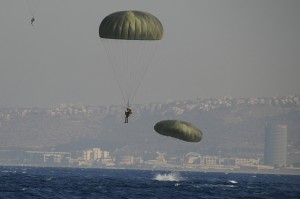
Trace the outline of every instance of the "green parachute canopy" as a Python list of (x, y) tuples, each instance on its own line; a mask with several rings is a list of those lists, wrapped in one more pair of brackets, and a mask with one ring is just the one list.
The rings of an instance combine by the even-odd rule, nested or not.
[(133, 40), (161, 40), (163, 35), (163, 27), (160, 21), (154, 16), (148, 13), (140, 11), (120, 11), (111, 14), (105, 17), (102, 21), (99, 28), (99, 36), (102, 38), (110, 39)]
[(113, 71), (114, 76), (122, 95), (124, 103), (128, 107), (131, 105), (137, 92), (138, 91), (157, 49), (158, 46), (161, 42), (163, 34), (163, 27), (160, 21), (154, 16), (148, 13), (140, 11), (118, 11), (120, 12), (115, 12), (105, 17), (101, 22), (99, 28), (99, 35), (108, 56), (109, 63)]
[(162, 135), (167, 136), (173, 137), (184, 141), (191, 142), (200, 142), (203, 136), (203, 134), (200, 129), (189, 123), (184, 121), (174, 120), (164, 120), (155, 124), (154, 128), (156, 132)]

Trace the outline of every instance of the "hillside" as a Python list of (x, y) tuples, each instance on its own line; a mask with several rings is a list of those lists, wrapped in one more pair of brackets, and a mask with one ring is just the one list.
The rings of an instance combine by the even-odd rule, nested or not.
[[(118, 106), (100, 107), (93, 107), (80, 105), (63, 105), (47, 109), (36, 108), (32, 109), (19, 108), (13, 109), (0, 109), (0, 149), (52, 150), (73, 152), (85, 148), (98, 147), (115, 152), (119, 152), (123, 154), (136, 154), (159, 151), (171, 154), (180, 154), (191, 151), (203, 154), (210, 154), (228, 156), (232, 155), (252, 157), (263, 153), (264, 133), (264, 126), (266, 122), (272, 122), (288, 125), (288, 149), (291, 156), (300, 150), (300, 109), (299, 96), (288, 96), (279, 98), (267, 98), (233, 99), (229, 98), (200, 100), (174, 101), (144, 105), (136, 105), (132, 107), (134, 113), (128, 124), (124, 124), (124, 115), (122, 107)], [(159, 135), (152, 129), (156, 122), (167, 119), (176, 119), (188, 121), (199, 127), (204, 132), (204, 139), (199, 143), (189, 143)]]

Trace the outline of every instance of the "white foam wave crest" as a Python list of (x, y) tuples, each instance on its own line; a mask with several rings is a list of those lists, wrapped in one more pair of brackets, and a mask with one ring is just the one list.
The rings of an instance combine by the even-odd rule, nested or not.
[(232, 184), (237, 184), (238, 182), (234, 180), (229, 180), (228, 182)]
[(180, 181), (180, 177), (181, 178), (179, 174), (177, 173), (167, 173), (163, 174), (156, 174), (154, 178), (155, 180), (162, 181), (176, 181), (176, 182)]

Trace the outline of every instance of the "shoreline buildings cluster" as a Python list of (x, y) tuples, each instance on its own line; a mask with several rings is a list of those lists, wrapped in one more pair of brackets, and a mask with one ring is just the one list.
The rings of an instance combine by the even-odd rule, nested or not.
[(156, 169), (179, 170), (226, 172), (242, 172), (265, 173), (275, 173), (300, 174), (300, 168), (288, 166), (286, 161), (287, 151), (287, 126), (285, 125), (273, 124), (267, 123), (265, 127), (265, 139), (264, 154), (263, 158), (248, 158), (226, 157), (203, 155), (195, 152), (191, 152), (181, 156), (175, 157), (166, 157), (165, 153), (155, 152), (157, 153), (144, 156), (123, 155), (113, 154), (108, 151), (97, 148), (90, 148), (79, 151), (74, 155), (68, 152), (56, 152), (52, 151), (48, 152), (36, 151), (24, 151), (0, 150), (0, 165), (27, 166), (45, 166), (68, 167), (102, 168), (119, 168), (142, 169)]
[[(275, 123), (268, 123), (265, 125), (264, 140), (264, 154), (259, 158), (233, 157), (225, 157), (195, 153), (195, 152), (183, 154), (177, 157), (171, 157), (164, 153), (158, 153), (135, 155), (121, 155), (111, 151), (107, 151), (96, 147), (82, 150), (75, 153), (66, 152), (30, 150), (31, 151), (13, 150), (0, 150), (0, 165), (41, 166), (56, 166), (79, 167), (119, 168), (156, 169), (183, 169), (199, 171), (204, 170), (208, 170), (219, 171), (223, 170), (234, 171), (247, 171), (256, 172), (264, 170), (273, 171), (280, 169), (293, 169), (294, 172), (300, 173), (298, 165), (291, 166), (287, 164), (287, 148), (288, 126), (284, 124)], [(287, 97), (259, 98), (239, 99), (224, 98), (224, 99), (197, 100), (186, 104), (182, 102), (177, 106), (172, 106), (174, 111), (179, 114), (188, 109), (200, 109), (204, 111), (210, 111), (222, 107), (229, 107), (235, 105), (245, 105), (262, 104), (270, 106), (286, 106), (299, 111), (300, 100), (298, 96), (289, 96)], [(41, 116), (46, 115), (52, 117), (61, 117), (77, 115), (81, 116), (92, 115), (100, 112), (104, 114), (112, 114), (112, 111), (117, 111), (121, 108), (113, 106), (97, 109), (87, 106), (77, 106), (60, 105), (59, 107), (48, 109), (0, 109), (0, 127), (16, 119), (36, 115)], [(156, 105), (141, 106), (140, 109), (146, 109), (157, 108), (160, 104)], [(73, 123), (80, 121), (81, 117), (71, 117)]]

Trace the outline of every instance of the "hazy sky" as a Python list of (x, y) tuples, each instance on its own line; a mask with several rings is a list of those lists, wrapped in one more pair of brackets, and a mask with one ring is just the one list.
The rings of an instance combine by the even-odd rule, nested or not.
[(268, 96), (279, 96), (300, 93), (300, 0), (162, 0), (153, 0), (149, 1), (131, 0), (41, 0), (36, 15), (36, 20), (34, 26), (30, 25), (30, 12), (25, 0), (0, 0), (0, 107), (48, 107), (62, 103), (82, 103), (88, 105), (110, 105), (123, 103), (121, 95), (98, 34), (99, 23), (107, 15), (118, 10), (141, 10), (151, 13), (161, 20), (164, 27), (164, 37), (159, 48), (135, 98), (135, 103), (147, 103), (163, 101), (170, 99), (174, 100), (203, 98), (219, 98), (224, 96), (241, 97)]

